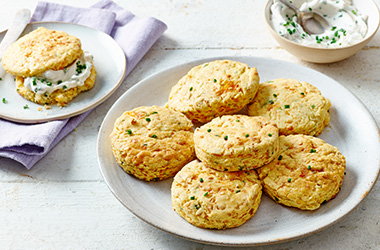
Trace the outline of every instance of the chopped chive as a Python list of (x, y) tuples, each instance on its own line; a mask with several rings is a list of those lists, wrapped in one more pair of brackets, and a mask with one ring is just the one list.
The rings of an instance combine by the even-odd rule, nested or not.
[(249, 134), (246, 134), (245, 137), (249, 137)]
[(157, 135), (153, 134), (155, 135), (150, 136), (153, 138), (157, 138)]
[(224, 139), (225, 140), (227, 141), (228, 140), (228, 136), (225, 136)]
[(274, 104), (274, 101), (273, 100), (269, 100), (268, 103), (270, 104)]
[(195, 208), (198, 210), (201, 206), (202, 205), (196, 204), (195, 203)]
[(130, 136), (132, 134), (132, 130), (130, 129), (128, 129), (127, 132)]
[(277, 97), (277, 94), (273, 94), (274, 97)]
[(61, 88), (63, 89), (67, 89), (67, 86), (65, 85)]
[(206, 194), (205, 192), (203, 196), (207, 196), (208, 194), (208, 192), (206, 192)]
[(37, 78), (33, 77), (32, 83), (34, 86), (37, 85), (36, 79)]
[(278, 160), (283, 160), (281, 159), (283, 158), (281, 154), (278, 158)]
[(357, 12), (354, 10), (352, 10), (352, 13), (355, 15), (357, 15)]
[(47, 82), (46, 85), (48, 86), (52, 86), (52, 82)]
[(274, 197), (275, 201), (279, 201), (280, 200), (276, 197)]
[(271, 132), (270, 134), (268, 134), (269, 137), (273, 137), (272, 136)]
[(22, 107), (25, 109), (29, 109), (29, 107), (30, 106), (26, 105)]
[(315, 106), (316, 105), (311, 105), (311, 109), (312, 107), (314, 110)]
[(158, 114), (158, 112), (153, 112), (150, 114)]
[(311, 7), (307, 8), (310, 10), (308, 11), (312, 11), (312, 8)]
[(310, 170), (311, 168), (310, 164), (307, 168), (308, 169)]
[(290, 183), (292, 180), (290, 177), (287, 181)]
[(239, 118), (238, 120), (237, 118), (236, 122), (240, 122)]
[(2, 81), (3, 80), (0, 76), (0, 81)]
[(303, 92), (299, 93), (302, 95), (305, 95), (305, 93)]
[(200, 178), (200, 182), (203, 183), (204, 181), (204, 179), (202, 178)]
[(191, 195), (190, 200), (195, 200), (195, 198), (196, 197), (192, 196)]
[(311, 153), (316, 153), (316, 150), (315, 149), (311, 149), (310, 152)]
[(331, 28), (331, 31), (337, 30), (335, 29), (338, 27), (334, 26)]
[(211, 129), (208, 129), (207, 132), (211, 132)]
[(149, 122), (152, 120), (149, 118), (145, 118), (146, 121)]
[(216, 83), (218, 81), (215, 79), (213, 79), (214, 83)]
[(235, 193), (237, 193), (241, 192), (241, 190), (236, 190)]
[(284, 105), (285, 110), (286, 109), (290, 108), (290, 105)]
[(62, 82), (62, 80), (58, 80), (60, 81), (57, 81), (57, 85), (61, 84)]
[(8, 103), (7, 102), (6, 98), (2, 98), (2, 103), (4, 104)]
[(193, 89), (193, 87), (190, 87), (189, 91), (192, 91)]

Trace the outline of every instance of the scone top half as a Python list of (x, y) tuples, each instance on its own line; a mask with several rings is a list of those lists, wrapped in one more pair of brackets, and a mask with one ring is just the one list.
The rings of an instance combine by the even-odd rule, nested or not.
[(81, 43), (79, 39), (62, 31), (49, 30), (45, 28), (41, 27), (20, 38), (7, 49), (2, 58), (2, 65), (6, 71), (15, 76), (24, 77), (24, 78), (39, 75), (48, 70), (60, 70), (71, 64), (83, 54)]
[(216, 117), (228, 114), (233, 114), (240, 110), (254, 98), (259, 86), (259, 76), (256, 68), (251, 68), (246, 64), (239, 62), (227, 60), (217, 60), (193, 67), (186, 75), (182, 77), (176, 85), (172, 87), (167, 106), (185, 114), (188, 118), (194, 122), (206, 123)]

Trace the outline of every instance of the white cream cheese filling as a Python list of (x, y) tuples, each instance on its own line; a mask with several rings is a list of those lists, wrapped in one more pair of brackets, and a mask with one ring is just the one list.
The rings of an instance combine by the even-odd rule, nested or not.
[(73, 88), (78, 86), (82, 86), (91, 73), (91, 69), (93, 65), (93, 56), (89, 52), (85, 51), (82, 56), (75, 61), (70, 65), (64, 69), (55, 71), (51, 70), (48, 70), (38, 76), (24, 78), (24, 86), (37, 94), (44, 95), (48, 95), (55, 91), (55, 90), (62, 89), (64, 90)]
[(325, 18), (330, 27), (321, 34), (309, 34), (300, 26), (294, 11), (283, 4), (279, 0), (275, 0), (271, 8), (272, 16), (272, 25), (277, 32), (283, 37), (303, 45), (316, 47), (329, 48), (343, 47), (352, 45), (358, 43), (365, 37), (368, 28), (366, 23), (367, 17), (360, 14), (356, 8), (352, 4), (350, 0), (285, 0), (300, 10), (306, 12), (314, 12)]

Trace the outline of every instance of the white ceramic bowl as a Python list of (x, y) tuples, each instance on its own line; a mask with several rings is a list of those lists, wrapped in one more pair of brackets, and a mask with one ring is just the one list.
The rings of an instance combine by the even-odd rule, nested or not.
[(274, 0), (268, 0), (265, 9), (265, 19), (271, 33), (280, 45), (292, 54), (301, 59), (307, 61), (317, 63), (330, 63), (340, 61), (353, 55), (365, 46), (373, 37), (376, 33), (380, 25), (380, 13), (377, 4), (372, 0), (353, 0), (353, 5), (362, 13), (368, 16), (368, 32), (363, 40), (353, 45), (337, 48), (317, 48), (300, 44), (287, 39), (279, 35), (272, 26), (271, 17), (271, 12), (270, 8)]

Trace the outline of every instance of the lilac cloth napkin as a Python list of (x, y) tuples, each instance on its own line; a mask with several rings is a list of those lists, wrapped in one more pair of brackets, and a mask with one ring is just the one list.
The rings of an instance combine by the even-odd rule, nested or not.
[[(167, 26), (162, 22), (154, 18), (139, 18), (110, 0), (102, 0), (89, 8), (79, 8), (47, 2), (39, 2), (32, 17), (32, 21), (60, 21), (81, 24), (100, 30), (111, 35), (121, 47), (124, 51), (127, 59), (127, 74), (132, 70), (144, 55), (162, 34), (166, 30)], [(38, 161), (48, 153), (55, 145), (80, 124), (91, 111), (89, 111), (81, 115), (68, 119), (32, 125), (19, 124), (0, 119), (0, 156), (10, 158), (19, 162), (29, 169)]]

